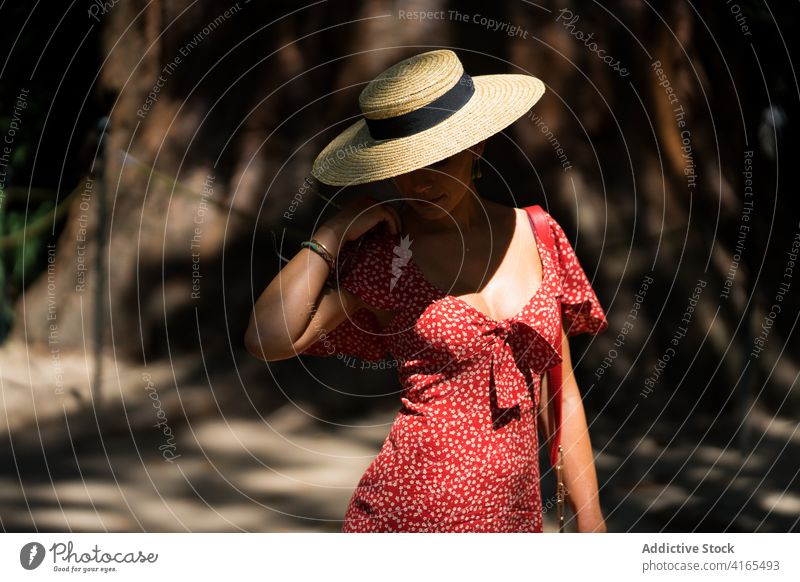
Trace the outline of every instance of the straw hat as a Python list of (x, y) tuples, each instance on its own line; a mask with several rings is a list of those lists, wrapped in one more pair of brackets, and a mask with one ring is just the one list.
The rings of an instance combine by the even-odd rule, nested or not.
[(397, 176), (429, 165), (471, 147), (505, 128), (527, 112), (545, 92), (545, 86), (541, 80), (533, 76), (520, 74), (498, 74), (470, 77), (457, 56), (452, 50), (435, 50), (413, 56), (392, 66), (370, 81), (359, 96), (359, 104), (363, 117), (343, 131), (322, 150), (313, 163), (312, 175), (323, 183), (336, 186), (356, 185)]

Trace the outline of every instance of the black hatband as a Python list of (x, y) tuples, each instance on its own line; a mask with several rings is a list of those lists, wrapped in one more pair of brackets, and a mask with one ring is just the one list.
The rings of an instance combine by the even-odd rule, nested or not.
[(417, 109), (395, 117), (380, 119), (371, 119), (365, 118), (371, 137), (376, 140), (392, 139), (410, 136), (435, 126), (449, 117), (464, 106), (474, 93), (474, 82), (468, 74), (464, 73), (454, 86), (435, 100)]

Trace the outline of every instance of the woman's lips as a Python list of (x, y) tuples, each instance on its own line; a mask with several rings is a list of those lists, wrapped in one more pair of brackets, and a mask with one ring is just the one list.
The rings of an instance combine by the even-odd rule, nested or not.
[(424, 203), (435, 204), (441, 201), (445, 198), (445, 194), (440, 194), (440, 195), (432, 199), (426, 200), (420, 200), (420, 202)]

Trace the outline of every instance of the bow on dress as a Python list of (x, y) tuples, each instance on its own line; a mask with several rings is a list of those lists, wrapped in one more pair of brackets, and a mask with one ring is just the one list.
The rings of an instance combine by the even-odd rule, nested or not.
[(489, 389), (495, 393), (497, 405), (502, 408), (511, 408), (528, 397), (528, 387), (525, 382), (521, 382), (514, 372), (515, 367), (525, 376), (526, 370), (531, 370), (537, 374), (541, 374), (562, 361), (556, 349), (535, 329), (527, 323), (517, 320), (505, 320), (492, 323), (480, 334), (489, 338), (485, 348), (491, 349), (489, 377)]

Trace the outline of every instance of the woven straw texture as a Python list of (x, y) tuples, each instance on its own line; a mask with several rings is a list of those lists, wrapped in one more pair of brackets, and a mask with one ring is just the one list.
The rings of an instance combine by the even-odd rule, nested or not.
[[(323, 149), (313, 163), (312, 175), (323, 183), (335, 186), (357, 185), (389, 178), (424, 167), (464, 150), (502, 130), (529, 111), (545, 91), (544, 83), (534, 76), (517, 74), (495, 74), (472, 77), (475, 92), (467, 103), (445, 120), (430, 128), (410, 136), (376, 141), (370, 135), (363, 117), (342, 132)], [(436, 50), (417, 55), (399, 62), (380, 74), (367, 85), (359, 96), (359, 106), (364, 117), (380, 119), (401, 115), (430, 103), (458, 83), (464, 69), (456, 54), (449, 50)]]

